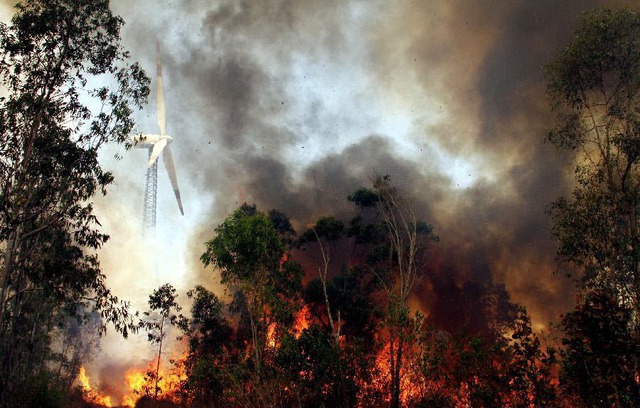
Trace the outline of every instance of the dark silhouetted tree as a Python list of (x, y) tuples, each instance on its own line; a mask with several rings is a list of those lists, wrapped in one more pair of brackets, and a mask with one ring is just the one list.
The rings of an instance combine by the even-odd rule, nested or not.
[(144, 312), (144, 317), (140, 322), (140, 328), (144, 329), (147, 333), (148, 341), (158, 347), (157, 358), (155, 371), (150, 377), (154, 380), (153, 397), (157, 400), (159, 391), (160, 371), (164, 340), (172, 325), (177, 325), (183, 317), (175, 313), (180, 311), (181, 307), (177, 302), (177, 297), (176, 289), (168, 283), (161, 286), (152, 293), (149, 297), (148, 304), (151, 311)]
[(578, 394), (586, 406), (595, 407), (634, 407), (640, 405), (640, 384), (638, 384), (637, 360), (640, 353), (640, 347), (631, 330), (632, 310), (619, 302), (615, 295), (595, 289), (587, 293), (583, 301), (576, 309), (563, 317), (561, 326), (564, 330), (561, 377), (563, 388), (570, 393)]
[[(553, 232), (560, 244), (559, 255), (577, 268), (580, 274), (576, 280), (582, 296), (575, 314), (568, 314), (564, 322), (572, 348), (570, 365), (618, 358), (607, 354), (621, 338), (612, 333), (603, 332), (599, 347), (578, 347), (577, 340), (591, 341), (593, 333), (578, 334), (582, 323), (588, 331), (591, 317), (602, 322), (608, 319), (600, 313), (610, 313), (611, 321), (630, 326), (615, 329), (618, 334), (632, 332), (636, 345), (640, 343), (640, 63), (640, 14), (627, 8), (618, 10), (597, 9), (585, 14), (571, 42), (546, 68), (548, 87), (558, 124), (547, 136), (557, 146), (571, 150), (575, 153), (577, 185), (571, 197), (558, 199), (551, 207), (554, 224)], [(603, 383), (608, 383), (611, 391), (623, 380), (595, 367), (589, 368), (591, 379), (570, 378), (570, 373), (581, 376), (578, 368), (565, 371), (566, 384), (600, 384), (590, 389), (595, 394), (606, 388)], [(640, 358), (637, 352), (625, 356), (634, 369), (620, 373), (640, 373)], [(591, 294), (593, 290), (607, 295), (608, 309), (600, 308), (604, 297), (595, 302)], [(586, 388), (572, 386), (587, 401), (591, 401)], [(622, 310), (632, 313), (629, 318), (621, 319)], [(616, 404), (625, 404), (615, 392)]]
[[(411, 313), (407, 304), (407, 300), (424, 273), (424, 261), (426, 243), (437, 239), (431, 227), (417, 217), (411, 200), (392, 183), (389, 176), (379, 176), (373, 183), (373, 189), (360, 189), (347, 198), (362, 209), (375, 208), (375, 217), (369, 229), (362, 224), (362, 218), (354, 220), (351, 225), (350, 233), (356, 236), (362, 242), (366, 242), (367, 238), (364, 233), (368, 233), (374, 245), (369, 261), (372, 270), (376, 275), (386, 296), (386, 304), (385, 325), (388, 332), (388, 342), (390, 381), (390, 404), (392, 408), (399, 408), (403, 371), (403, 355), (411, 343), (415, 342), (416, 328), (421, 326), (420, 315)], [(379, 231), (385, 231), (384, 236), (379, 235)]]
[(180, 326), (188, 341), (188, 355), (185, 362), (185, 368), (187, 379), (183, 388), (188, 397), (189, 403), (195, 406), (213, 405), (217, 406), (225, 404), (224, 395), (225, 390), (228, 386), (226, 373), (228, 364), (235, 364), (238, 360), (231, 360), (233, 352), (233, 330), (225, 317), (225, 306), (216, 295), (202, 286), (198, 285), (186, 294), (193, 302), (190, 312), (190, 318), (181, 321)]
[(11, 401), (16, 385), (28, 383), (27, 377), (45, 368), (51, 331), (54, 326), (80, 310), (74, 306), (88, 305), (83, 310), (96, 309), (104, 319), (114, 321), (117, 329), (125, 334), (129, 323), (126, 305), (119, 303), (106, 286), (96, 256), (85, 254), (85, 249), (96, 250), (108, 237), (97, 230), (97, 220), (93, 213), (92, 198), (95, 193), (104, 192), (114, 178), (98, 164), (98, 150), (108, 142), (124, 143), (132, 129), (131, 109), (144, 102), (149, 91), (149, 80), (137, 64), (127, 65), (128, 53), (119, 45), (119, 33), (124, 21), (110, 12), (108, 0), (86, 2), (75, 0), (26, 0), (18, 3), (11, 24), (0, 24), (0, 83), (6, 92), (0, 99), (0, 244), (2, 251), (0, 274), (0, 402)]

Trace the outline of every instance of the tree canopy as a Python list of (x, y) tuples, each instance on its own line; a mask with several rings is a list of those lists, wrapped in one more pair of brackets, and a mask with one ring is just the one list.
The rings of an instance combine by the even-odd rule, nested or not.
[[(19, 391), (16, 387), (45, 366), (34, 366), (35, 361), (46, 361), (51, 356), (48, 336), (57, 325), (85, 310), (95, 309), (125, 335), (132, 323), (126, 305), (113, 296), (107, 286), (96, 256), (87, 254), (85, 250), (99, 248), (109, 237), (98, 229), (98, 222), (93, 212), (92, 198), (95, 193), (104, 193), (114, 177), (98, 164), (98, 151), (109, 142), (123, 143), (133, 129), (132, 109), (146, 101), (150, 82), (138, 64), (127, 62), (129, 55), (118, 42), (123, 20), (110, 11), (108, 1), (52, 0), (27, 0), (16, 4), (16, 12), (10, 24), (0, 24), (0, 84), (7, 93), (0, 98), (0, 244), (2, 251), (0, 269), (0, 400), (10, 400)], [(30, 332), (42, 333), (38, 336), (26, 336)]]
[[(577, 184), (570, 198), (560, 198), (550, 206), (554, 224), (553, 232), (559, 243), (559, 255), (573, 264), (579, 273), (577, 281), (581, 296), (577, 310), (566, 315), (562, 323), (566, 332), (564, 342), (567, 348), (564, 361), (565, 387), (579, 393), (585, 403), (637, 405), (639, 392), (637, 377), (640, 362), (637, 348), (640, 343), (640, 43), (640, 13), (627, 9), (596, 9), (585, 14), (571, 42), (546, 68), (546, 77), (558, 123), (548, 134), (548, 139), (560, 148), (568, 148), (575, 152)], [(635, 341), (635, 348), (625, 343), (630, 335)], [(612, 376), (612, 364), (617, 366), (618, 375)]]

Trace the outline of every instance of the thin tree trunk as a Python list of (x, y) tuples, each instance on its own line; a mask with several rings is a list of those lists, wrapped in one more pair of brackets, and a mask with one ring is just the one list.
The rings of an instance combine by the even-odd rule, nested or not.
[(162, 351), (163, 339), (164, 335), (163, 330), (164, 322), (164, 318), (163, 316), (161, 323), (160, 330), (160, 334), (159, 347), (157, 363), (156, 367), (155, 386), (154, 395), (154, 399), (157, 401), (159, 388), (158, 389), (160, 363)]
[(7, 309), (7, 305), (9, 297), (9, 286), (12, 279), (14, 265), (14, 261), (16, 253), (16, 244), (18, 239), (20, 227), (18, 227), (10, 234), (5, 258), (4, 273), (3, 277), (2, 290), (0, 309), (0, 337), (4, 338), (6, 327), (5, 317)]
[(253, 314), (253, 312), (249, 312), (249, 318), (251, 327), (252, 335), (252, 340), (254, 349), (255, 371), (259, 382), (261, 375), (261, 354), (259, 349), (260, 347), (259, 343), (259, 338), (257, 323)]

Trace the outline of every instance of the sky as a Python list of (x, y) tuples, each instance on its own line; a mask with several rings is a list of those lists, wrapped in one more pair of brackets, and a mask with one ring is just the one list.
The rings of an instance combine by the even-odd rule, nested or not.
[[(168, 132), (175, 139), (172, 145), (186, 216), (179, 215), (162, 163), (159, 170), (158, 238), (154, 243), (139, 242), (146, 151), (117, 148), (103, 152), (103, 164), (116, 174), (116, 183), (97, 208), (113, 241), (105, 248), (103, 264), (115, 286), (129, 287), (137, 273), (123, 271), (156, 258), (156, 276), (185, 290), (200, 281), (216, 287), (215, 274), (202, 268), (198, 259), (214, 229), (241, 201), (257, 204), (260, 209), (277, 208), (289, 215), (299, 231), (322, 215), (336, 214), (347, 219), (354, 213), (345, 196), (379, 174), (387, 174), (419, 203), (419, 215), (433, 225), (440, 239), (436, 250), (441, 268), (461, 282), (467, 279), (489, 279), (504, 284), (513, 299), (527, 308), (541, 326), (572, 305), (571, 282), (558, 275), (547, 205), (570, 191), (572, 175), (571, 157), (545, 142), (545, 131), (554, 125), (543, 80), (543, 66), (569, 42), (580, 15), (599, 1), (377, 1), (373, 0), (311, 1), (188, 1), (114, 0), (111, 8), (127, 22), (122, 32), (123, 44), (155, 80), (156, 41), (160, 44), (164, 76)], [(140, 132), (156, 132), (154, 90), (147, 108), (135, 114)], [(612, 7), (625, 2), (605, 2)], [(132, 252), (123, 258), (119, 251)]]
[[(123, 17), (122, 43), (155, 81), (156, 41), (161, 45), (168, 132), (174, 139), (172, 147), (186, 215), (180, 215), (163, 166), (159, 167), (157, 240), (140, 239), (146, 151), (112, 146), (101, 153), (102, 164), (115, 173), (116, 181), (105, 198), (95, 198), (99, 219), (112, 240), (101, 250), (102, 265), (115, 292), (142, 309), (150, 290), (168, 281), (183, 292), (200, 282), (222, 294), (213, 270), (205, 270), (198, 260), (218, 224), (244, 200), (264, 210), (276, 208), (290, 216), (298, 232), (322, 215), (337, 215), (346, 220), (355, 213), (345, 196), (384, 173), (416, 200), (419, 216), (432, 224), (441, 241), (434, 245), (432, 267), (416, 298), (424, 311), (444, 310), (454, 296), (442, 287), (461, 287), (468, 281), (503, 284), (513, 300), (526, 307), (539, 330), (574, 305), (572, 283), (558, 271), (547, 206), (555, 199), (569, 194), (572, 184), (572, 158), (545, 142), (545, 131), (554, 125), (543, 77), (543, 66), (569, 42), (581, 14), (597, 5), (619, 6), (636, 2), (583, 0), (442, 0), (424, 1), (332, 0), (210, 1), (111, 0), (113, 11)], [(140, 132), (157, 132), (154, 89), (148, 106), (135, 114)], [(113, 339), (106, 342), (104, 352), (110, 355), (125, 346)]]
[[(572, 306), (575, 299), (571, 281), (558, 271), (547, 206), (555, 199), (569, 194), (572, 184), (572, 158), (545, 142), (545, 131), (554, 125), (543, 77), (543, 66), (569, 42), (581, 14), (604, 1), (536, 1), (379, 1), (373, 0), (313, 1), (277, 0), (265, 2), (192, 0), (188, 1), (112, 0), (112, 9), (124, 18), (123, 44), (155, 79), (156, 41), (160, 43), (164, 77), (168, 133), (174, 137), (173, 151), (185, 209), (184, 217), (179, 214), (163, 166), (159, 168), (158, 239), (153, 243), (139, 241), (146, 151), (113, 149), (123, 156), (116, 162), (111, 151), (104, 152), (104, 166), (112, 166), (117, 182), (101, 203), (100, 218), (112, 239), (100, 255), (113, 290), (142, 308), (151, 289), (167, 281), (183, 292), (200, 282), (221, 294), (215, 272), (203, 268), (199, 259), (216, 226), (241, 202), (255, 203), (263, 211), (274, 207), (288, 214), (299, 232), (320, 216), (333, 214), (348, 220), (355, 212), (345, 196), (377, 175), (386, 174), (417, 201), (418, 215), (432, 224), (441, 241), (435, 245), (430, 271), (413, 302), (426, 312), (443, 313), (461, 299), (454, 292), (469, 282), (503, 284), (513, 301), (526, 307), (537, 329), (544, 329)], [(149, 105), (135, 115), (141, 132), (156, 131), (154, 92)], [(110, 356), (125, 347), (135, 351), (141, 344), (106, 341), (104, 351)], [(624, 2), (605, 2), (611, 7)]]

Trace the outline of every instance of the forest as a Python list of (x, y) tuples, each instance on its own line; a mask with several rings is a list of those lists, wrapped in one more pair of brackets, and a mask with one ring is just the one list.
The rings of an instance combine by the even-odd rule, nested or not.
[[(544, 81), (555, 125), (539, 137), (571, 157), (572, 194), (548, 203), (547, 212), (557, 246), (558, 280), (569, 280), (576, 294), (575, 304), (544, 333), (536, 330), (525, 307), (512, 300), (504, 284), (490, 280), (475, 282), (440, 281), (450, 295), (437, 310), (425, 310), (420, 301), (440, 260), (439, 241), (448, 231), (434, 228), (434, 220), (422, 218), (418, 200), (402, 187), (402, 174), (371, 174), (368, 185), (353, 185), (351, 194), (341, 198), (353, 209), (351, 215), (327, 212), (302, 229), (282, 210), (242, 202), (212, 229), (201, 250), (200, 262), (209, 273), (218, 277), (224, 297), (200, 283), (181, 296), (170, 282), (148, 292), (148, 309), (137, 311), (110, 289), (97, 252), (110, 238), (96, 217), (93, 200), (116, 181), (102, 166), (97, 155), (108, 144), (128, 145), (135, 128), (134, 113), (146, 104), (152, 81), (119, 41), (124, 20), (111, 11), (107, 0), (28, 0), (18, 3), (12, 22), (0, 26), (0, 257), (0, 407), (468, 407), (640, 407), (640, 12), (627, 8), (596, 8), (583, 15), (571, 41), (544, 68)], [(108, 392), (93, 385), (85, 370), (108, 328), (125, 337), (144, 336), (155, 357), (145, 370), (128, 375), (129, 394), (113, 400)]]

